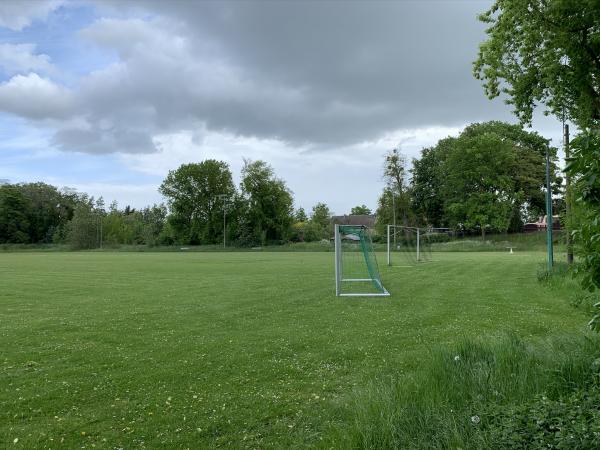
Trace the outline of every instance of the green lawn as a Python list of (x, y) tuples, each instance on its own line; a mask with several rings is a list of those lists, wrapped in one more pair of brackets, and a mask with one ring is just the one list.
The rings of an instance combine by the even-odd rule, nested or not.
[(569, 287), (539, 284), (536, 276), (542, 253), (434, 253), (434, 261), (417, 267), (384, 267), (384, 254), (378, 254), (385, 286), (393, 295), (389, 298), (336, 298), (333, 294), (333, 253), (251, 253), (0, 253), (0, 448), (188, 448), (220, 446), (258, 448), (316, 446), (343, 417), (338, 414), (354, 390), (380, 374), (392, 371), (415, 374), (433, 346), (446, 346), (471, 337), (493, 340), (511, 332), (532, 341), (558, 332), (579, 333), (585, 328), (587, 315), (569, 305)]

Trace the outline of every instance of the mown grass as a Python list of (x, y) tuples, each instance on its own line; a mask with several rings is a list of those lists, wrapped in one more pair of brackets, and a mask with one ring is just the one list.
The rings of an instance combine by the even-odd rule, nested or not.
[[(479, 339), (499, 347), (508, 333), (544, 356), (544, 342), (555, 335), (582, 336), (586, 321), (586, 312), (571, 306), (573, 287), (537, 282), (536, 270), (543, 253), (439, 253), (433, 262), (410, 268), (381, 266), (384, 283), (393, 296), (380, 299), (334, 298), (332, 255), (324, 252), (166, 253), (83, 252), (79, 253), (4, 253), (0, 255), (0, 447), (23, 448), (201, 448), (227, 446), (235, 448), (361, 447), (367, 441), (350, 437), (365, 434), (355, 423), (372, 424), (372, 413), (393, 424), (405, 394), (395, 391), (400, 384), (422, 389), (437, 383), (439, 391), (455, 384), (456, 377), (425, 380), (421, 376), (441, 360), (434, 355), (453, 355), (456, 348), (469, 358), (461, 343)], [(436, 422), (438, 403), (432, 402), (417, 424), (426, 428)], [(369, 390), (398, 399), (382, 409)], [(477, 383), (464, 388), (462, 394), (480, 392)], [(547, 382), (541, 377), (536, 392)], [(512, 381), (501, 392), (511, 392)], [(450, 442), (439, 436), (439, 445)], [(540, 377), (534, 372), (524, 380)], [(419, 448), (418, 435), (411, 442)], [(503, 380), (501, 372), (492, 380)]]

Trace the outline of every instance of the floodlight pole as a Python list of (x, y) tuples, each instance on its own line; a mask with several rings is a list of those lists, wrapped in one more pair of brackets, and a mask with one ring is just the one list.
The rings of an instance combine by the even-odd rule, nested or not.
[(553, 269), (553, 223), (552, 200), (552, 196), (550, 176), (550, 161), (549, 150), (547, 147), (546, 152), (546, 212), (547, 242), (547, 256), (548, 272), (551, 273)]

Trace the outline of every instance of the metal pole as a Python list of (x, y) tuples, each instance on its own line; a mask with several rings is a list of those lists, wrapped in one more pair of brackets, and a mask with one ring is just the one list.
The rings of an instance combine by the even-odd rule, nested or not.
[(339, 231), (339, 224), (335, 224), (334, 238), (335, 252), (335, 280), (336, 296), (340, 296), (341, 292), (341, 266), (340, 268), (341, 262), (341, 243)]
[[(571, 202), (572, 200), (571, 195), (570, 176), (568, 171), (565, 171), (565, 195), (566, 217), (566, 236), (567, 258), (568, 264), (573, 264), (574, 258), (573, 249), (573, 245), (571, 237)], [(566, 162), (570, 159), (569, 137), (569, 124), (563, 124), (564, 149)]]
[(420, 237), (421, 235), (420, 230), (422, 229), (418, 228), (417, 229), (417, 262), (420, 262), (421, 251), (420, 244)]
[(547, 253), (548, 273), (552, 272), (553, 268), (553, 223), (552, 200), (552, 196), (550, 176), (550, 162), (549, 151), (550, 150), (546, 149), (546, 209), (547, 217), (546, 221), (547, 233)]
[(392, 197), (393, 211), (393, 215), (394, 235), (394, 248), (397, 248), (396, 241), (396, 228), (395, 230), (396, 224), (396, 215), (395, 198), (395, 194), (392, 190)]
[(387, 265), (390, 266), (391, 264), (390, 244), (390, 231), (391, 225), (388, 224), (387, 227)]

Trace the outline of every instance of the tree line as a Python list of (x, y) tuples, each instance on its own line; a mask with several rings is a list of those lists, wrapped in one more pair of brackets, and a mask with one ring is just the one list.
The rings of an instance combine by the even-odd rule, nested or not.
[[(226, 162), (211, 159), (196, 163), (185, 164), (169, 172), (158, 189), (167, 202), (137, 210), (128, 206), (120, 210), (115, 201), (107, 207), (102, 197), (97, 199), (68, 189), (61, 189), (42, 183), (7, 184), (0, 186), (0, 243), (59, 243), (82, 249), (119, 245), (214, 245), (226, 243), (230, 246), (248, 247), (291, 242), (329, 240), (332, 234), (332, 212), (325, 202), (316, 203), (308, 215), (303, 208), (294, 209), (293, 194), (269, 164), (261, 160), (244, 162), (239, 187), (234, 184), (232, 172)], [(383, 177), (386, 183), (377, 205), (377, 226), (380, 236), (385, 236), (385, 225), (392, 223), (408, 226), (442, 227), (477, 233), (521, 231), (523, 223), (544, 215), (545, 157), (547, 151), (552, 159), (553, 190), (560, 195), (562, 181), (556, 165), (556, 149), (549, 146), (549, 140), (518, 126), (500, 122), (488, 122), (470, 125), (457, 137), (448, 137), (423, 150), (409, 170), (406, 158), (397, 148), (384, 155)], [(371, 214), (371, 210), (364, 204), (351, 209), (350, 214)], [(562, 200), (558, 194), (557, 209)]]
[[(115, 201), (107, 207), (102, 197), (95, 198), (68, 188), (61, 189), (41, 182), (0, 185), (0, 244), (65, 244), (77, 249), (89, 249), (107, 246), (126, 245), (205, 245), (226, 243), (231, 246), (258, 246), (298, 241), (315, 241), (330, 238), (332, 212), (325, 203), (317, 203), (308, 215), (302, 207), (294, 210), (292, 193), (284, 181), (276, 176), (272, 167), (264, 161), (244, 161), (239, 188), (235, 186), (230, 168), (225, 162), (210, 159), (197, 163), (185, 164), (169, 172), (159, 188), (167, 204), (157, 204), (137, 210), (128, 206), (120, 209)], [(364, 204), (351, 209), (354, 214), (371, 213)]]

